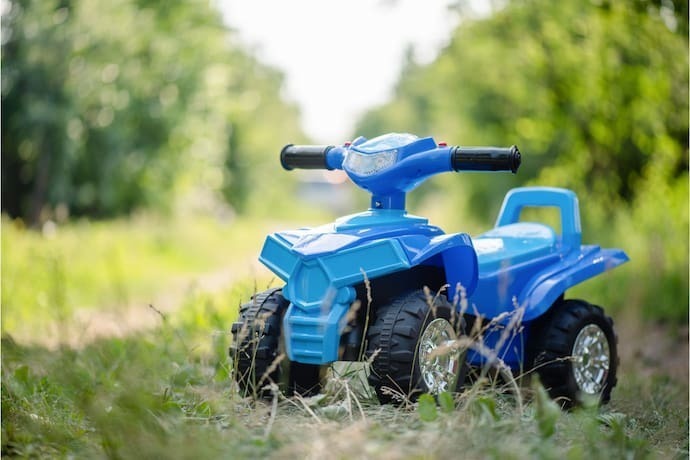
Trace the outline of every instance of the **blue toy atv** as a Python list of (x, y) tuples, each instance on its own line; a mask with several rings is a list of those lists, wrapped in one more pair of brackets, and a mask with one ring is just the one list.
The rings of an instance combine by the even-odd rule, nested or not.
[[(405, 211), (405, 194), (434, 174), (453, 171), (517, 171), (522, 160), (517, 148), (447, 146), (409, 134), (391, 133), (368, 140), (362, 137), (340, 146), (285, 146), (279, 155), (283, 169), (343, 169), (354, 183), (372, 194), (370, 208), (323, 226), (279, 232), (267, 236), (259, 259), (285, 283), (283, 287), (256, 294), (249, 303), (240, 306), (240, 318), (232, 327), (234, 339), (230, 352), (235, 364), (238, 384), (245, 393), (262, 394), (269, 382), (283, 383), (288, 394), (312, 395), (320, 390), (321, 368), (335, 361), (369, 360), (369, 380), (381, 403), (395, 402), (397, 394), (415, 400), (419, 394), (458, 390), (469, 367), (480, 367), (498, 360), (517, 373), (536, 372), (551, 395), (565, 406), (578, 403), (586, 394), (607, 402), (616, 383), (617, 340), (611, 319), (599, 307), (583, 301), (563, 298), (567, 289), (629, 260), (622, 250), (582, 244), (578, 204), (575, 193), (561, 188), (533, 187), (517, 188), (507, 193), (494, 229), (473, 238), (463, 232), (450, 234)], [(561, 234), (544, 224), (519, 221), (522, 209), (529, 207), (554, 207), (561, 211)], [(481, 347), (456, 346), (470, 329), (480, 332)], [(288, 359), (281, 366), (276, 362), (283, 350)]]

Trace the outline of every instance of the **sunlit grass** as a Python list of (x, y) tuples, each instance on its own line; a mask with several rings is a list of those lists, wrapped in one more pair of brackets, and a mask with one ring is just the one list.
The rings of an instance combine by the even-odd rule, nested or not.
[(270, 276), (256, 263), (265, 235), (271, 231), (295, 225), (241, 218), (225, 222), (207, 217), (196, 216), (184, 219), (163, 219), (152, 216), (141, 216), (135, 218), (104, 222), (79, 221), (65, 225), (45, 226), (43, 231), (27, 230), (20, 222), (2, 218), (2, 330), (13, 334), (40, 335), (48, 324), (68, 320), (77, 310), (92, 309), (109, 310), (126, 308), (132, 304), (143, 305), (154, 302), (161, 293), (184, 294), (186, 288), (210, 274), (223, 269), (220, 279), (215, 281), (222, 287), (242, 278)]

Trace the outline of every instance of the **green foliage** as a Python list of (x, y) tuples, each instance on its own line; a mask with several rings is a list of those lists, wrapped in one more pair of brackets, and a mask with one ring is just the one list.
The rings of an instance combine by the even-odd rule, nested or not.
[(431, 395), (426, 393), (421, 395), (418, 399), (418, 413), (421, 420), (425, 422), (430, 422), (436, 420), (438, 417), (438, 413), (436, 405), (436, 399)]
[(555, 433), (556, 425), (561, 415), (561, 411), (559, 407), (548, 395), (546, 391), (536, 377), (532, 385), (535, 392), (535, 399), (536, 419), (539, 432), (542, 438), (550, 438)]
[(455, 409), (455, 402), (451, 393), (446, 391), (440, 393), (437, 397), (438, 403), (442, 411), (447, 414), (452, 413)]
[(263, 168), (269, 154), (273, 159), (278, 148), (270, 137), (301, 139), (296, 108), (281, 101), (282, 75), (258, 63), (236, 44), (231, 33), (223, 25), (219, 12), (203, 1), (177, 2), (115, 0), (108, 3), (17, 0), (9, 2), (9, 12), (3, 15), (2, 77), (2, 209), (14, 216), (23, 216), (33, 223), (46, 220), (55, 210), (58, 215), (114, 216), (143, 207), (169, 209), (182, 197), (192, 195), (195, 206), (210, 206), (223, 197), (239, 210), (244, 206), (258, 167)]
[(478, 418), (478, 419), (484, 423), (498, 422), (501, 417), (497, 409), (496, 401), (493, 396), (483, 395), (479, 395), (477, 398), (473, 399), (469, 408)]
[[(493, 221), (507, 189), (525, 183), (571, 188), (579, 194), (585, 241), (622, 247), (632, 255), (632, 266), (623, 268), (625, 276), (616, 281), (634, 290), (635, 297), (613, 299), (612, 308), (640, 307), (649, 317), (685, 321), (687, 317), (688, 267), (688, 33), (687, 3), (638, 1), (632, 3), (529, 0), (511, 1), (485, 18), (464, 20), (455, 31), (452, 40), (435, 61), (424, 67), (408, 61), (392, 101), (362, 117), (357, 130), (367, 134), (405, 130), (464, 145), (520, 145), (524, 162), (518, 175), (466, 175), (440, 178), (410, 203), (425, 211), (431, 207), (465, 231), (484, 227)], [(597, 295), (606, 300), (616, 295), (601, 287)], [(434, 194), (434, 187), (443, 187), (444, 193)]]

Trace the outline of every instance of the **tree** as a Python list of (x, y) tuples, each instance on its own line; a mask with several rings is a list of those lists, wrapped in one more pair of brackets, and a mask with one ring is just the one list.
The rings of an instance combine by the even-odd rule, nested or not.
[(276, 151), (267, 149), (256, 133), (274, 131), (273, 112), (295, 120), (281, 124), (286, 137), (301, 138), (296, 108), (280, 99), (281, 75), (257, 62), (232, 40), (232, 33), (224, 27), (219, 13), (206, 2), (170, 2), (151, 0), (98, 2), (57, 0), (13, 0), (3, 20), (2, 79), (2, 210), (14, 216), (22, 216), (34, 223), (41, 221), (41, 214), (60, 206), (74, 215), (113, 216), (144, 207), (169, 210), (179, 197), (195, 190), (215, 201), (224, 197), (238, 210), (245, 203), (252, 174), (245, 165)]

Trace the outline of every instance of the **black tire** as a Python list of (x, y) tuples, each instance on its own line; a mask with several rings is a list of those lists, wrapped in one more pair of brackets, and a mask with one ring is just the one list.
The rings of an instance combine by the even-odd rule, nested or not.
[[(617, 351), (617, 338), (613, 326), (613, 320), (605, 314), (601, 307), (579, 300), (565, 300), (559, 299), (545, 318), (536, 322), (530, 332), (533, 342), (528, 347), (528, 359), (550, 396), (565, 409), (581, 404), (586, 397), (598, 397), (601, 404), (609, 402), (612, 391), (617, 382), (617, 369), (619, 362)], [(603, 365), (590, 361), (589, 348), (584, 352), (577, 352), (574, 348), (576, 340), (581, 333), (584, 338), (588, 332), (599, 345), (598, 354), (603, 355), (608, 354), (608, 369)], [(588, 362), (592, 362), (596, 376), (590, 378), (581, 371)], [(582, 338), (577, 343), (584, 343)]]
[[(436, 319), (444, 319), (449, 323), (456, 333), (463, 330), (461, 318), (458, 326), (450, 323), (455, 321), (451, 306), (444, 295), (439, 295), (435, 302), (435, 314), (430, 308), (423, 290), (416, 290), (393, 298), (391, 302), (379, 307), (376, 312), (376, 319), (367, 332), (367, 358), (375, 357), (371, 363), (368, 381), (374, 388), (381, 404), (401, 402), (401, 398), (396, 397), (396, 393), (405, 395), (410, 401), (415, 401), (423, 393), (431, 392), (421, 373), (419, 363), (419, 341), (428, 325)], [(460, 356), (455, 385), (451, 391), (457, 391), (464, 380), (467, 368), (464, 351)]]
[(229, 352), (235, 363), (235, 378), (243, 395), (271, 397), (272, 393), (265, 388), (271, 383), (276, 383), (283, 392), (289, 396), (294, 394), (309, 395), (320, 392), (320, 366), (290, 362), (284, 357), (281, 362), (276, 362), (283, 348), (281, 334), (283, 316), (290, 302), (282, 296), (282, 289), (271, 289), (254, 295), (249, 303), (241, 304), (239, 320), (232, 325), (233, 341)]

